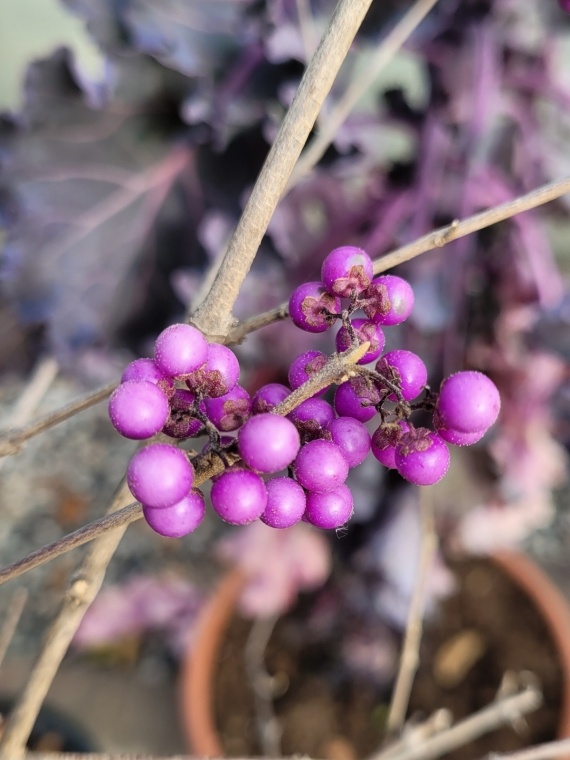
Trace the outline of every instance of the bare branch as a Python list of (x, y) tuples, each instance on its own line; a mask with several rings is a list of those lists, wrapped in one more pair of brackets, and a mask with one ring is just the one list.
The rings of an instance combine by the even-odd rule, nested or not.
[(559, 758), (565, 755), (570, 756), (570, 738), (567, 738), (538, 745), (523, 750), (511, 753), (491, 753), (483, 760), (552, 760), (555, 758)]
[(419, 663), (419, 650), (423, 628), (423, 620), (427, 583), (437, 547), (437, 539), (434, 527), (433, 512), (430, 489), (420, 489), (419, 506), (421, 530), (421, 541), (414, 586), (409, 608), (405, 634), (398, 672), (387, 719), (386, 730), (388, 739), (401, 731), (404, 723), (414, 679)]
[(13, 593), (4, 617), (4, 621), (0, 633), (0, 668), (4, 660), (5, 656), (16, 630), (29, 594), (26, 589), (20, 588)]
[[(453, 241), (529, 210), (539, 207), (570, 192), (570, 177), (558, 181), (546, 184), (522, 196), (471, 216), (462, 221), (455, 220), (449, 225), (437, 229), (411, 243), (390, 252), (374, 260), (374, 273), (378, 274), (436, 248), (441, 248)], [(288, 316), (288, 301), (270, 310), (238, 324), (229, 334), (228, 343), (239, 343), (251, 332)]]
[(290, 108), (287, 113), (242, 214), (210, 291), (191, 318), (193, 324), (211, 339), (223, 342), (233, 325), (232, 310), (243, 282), (250, 268), (271, 218), (319, 112), (372, 0), (339, 0), (329, 24), (314, 55), (309, 63)]
[(327, 115), (319, 133), (302, 154), (294, 170), (287, 189), (290, 189), (307, 175), (322, 157), (338, 133), (338, 131), (358, 102), (397, 53), (413, 32), (437, 2), (437, 0), (417, 0), (391, 31), (377, 48), (367, 69), (358, 77), (354, 78), (342, 98)]

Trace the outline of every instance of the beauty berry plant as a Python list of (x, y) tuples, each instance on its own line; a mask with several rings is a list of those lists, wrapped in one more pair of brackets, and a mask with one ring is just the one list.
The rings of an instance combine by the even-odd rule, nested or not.
[[(87, 382), (108, 381), (106, 386), (35, 423), (6, 433), (0, 441), (2, 455), (16, 454), (26, 440), (108, 396), (110, 421), (121, 435), (141, 442), (107, 515), (0, 570), (3, 582), (84, 543), (93, 542), (71, 584), (0, 743), (1, 760), (21, 758), (38, 710), (128, 525), (141, 517), (161, 536), (198, 538), (208, 499), (224, 522), (241, 527), (260, 521), (280, 532), (303, 520), (328, 533), (332, 542), (344, 526), (373, 551), (386, 524), (379, 514), (395, 488), (429, 487), (445, 479), (453, 452), (474, 445), (483, 463), (478, 500), (460, 515), (444, 499), (438, 508), (453, 543), (488, 550), (501, 540), (513, 543), (553, 516), (552, 491), (564, 478), (567, 399), (561, 391), (567, 353), (565, 283), (552, 251), (552, 240), (567, 233), (568, 151), (570, 100), (565, 52), (570, 30), (564, 3), (502, 0), (331, 1), (327, 0), (171, 0), (108, 2), (65, 0), (66, 7), (83, 18), (106, 59), (106, 79), (89, 80), (63, 49), (29, 67), (22, 109), (0, 120), (0, 219), (5, 232), (3, 307), (32, 341), (40, 328), (43, 344), (63, 368)], [(127, 350), (137, 356), (115, 380), (115, 372)], [(553, 200), (548, 217), (522, 213)], [(400, 691), (396, 729), (402, 728), (406, 698)], [(409, 544), (398, 547), (402, 567), (409, 568)], [(395, 57), (400, 69), (386, 69)]]

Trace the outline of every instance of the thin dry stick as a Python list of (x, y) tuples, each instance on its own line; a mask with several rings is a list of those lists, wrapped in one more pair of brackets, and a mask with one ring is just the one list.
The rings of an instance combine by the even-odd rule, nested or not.
[[(544, 185), (524, 195), (469, 217), (462, 221), (456, 220), (450, 224), (433, 231), (400, 248), (394, 250), (374, 260), (374, 273), (378, 274), (436, 248), (441, 248), (453, 241), (524, 212), (541, 206), (570, 192), (570, 177)], [(227, 344), (238, 344), (251, 332), (288, 316), (288, 303), (286, 302), (270, 310), (238, 324), (228, 335)]]
[(570, 756), (570, 738), (566, 738), (561, 740), (550, 742), (535, 746), (519, 751), (511, 753), (491, 753), (483, 760), (551, 760), (566, 755)]
[(192, 318), (192, 323), (211, 339), (223, 341), (233, 325), (232, 311), (243, 282), (250, 268), (274, 211), (325, 99), (372, 0), (339, 0), (329, 24), (305, 72), (294, 99), (264, 164), (230, 242), (222, 264), (210, 291)]
[(437, 0), (417, 0), (391, 31), (377, 48), (366, 70), (359, 76), (354, 78), (341, 99), (327, 114), (326, 121), (322, 123), (322, 129), (302, 154), (294, 170), (287, 188), (289, 190), (308, 174), (321, 158), (360, 99), (374, 83), (380, 74), (395, 56), (414, 31), (437, 2)]
[(419, 507), (420, 511), (421, 541), (414, 587), (409, 608), (405, 634), (399, 668), (393, 692), (386, 724), (387, 737), (390, 738), (399, 733), (403, 727), (413, 683), (419, 663), (419, 649), (421, 641), (427, 584), (435, 555), (437, 541), (434, 525), (431, 489), (427, 488), (420, 491)]
[[(28, 681), (15, 707), (7, 720), (3, 735), (0, 741), (0, 760), (18, 760), (25, 755), (25, 746), (33, 727), (42, 704), (72, 639), (86, 610), (95, 597), (104, 579), (106, 568), (118, 545), (127, 527), (125, 527), (102, 536), (92, 545), (79, 570), (72, 578), (59, 612), (49, 629)], [(113, 511), (120, 509), (132, 498), (126, 483), (122, 483), (109, 510)]]
[(56, 411), (50, 412), (29, 424), (8, 430), (0, 435), (0, 456), (5, 456), (19, 452), (23, 443), (37, 435), (69, 419), (80, 412), (96, 404), (108, 397), (118, 384), (114, 382), (85, 395)]
[(0, 633), (0, 668), (4, 660), (7, 651), (14, 635), (28, 597), (27, 589), (19, 588), (13, 594), (8, 605), (3, 624)]
[[(403, 749), (401, 753), (395, 754), (388, 750), (386, 756), (390, 760), (433, 760), (451, 751), (467, 744), (477, 738), (498, 728), (504, 724), (509, 723), (525, 714), (535, 711), (542, 705), (542, 693), (534, 686), (530, 686), (523, 691), (517, 694), (498, 700), (441, 733), (429, 738), (419, 745)], [(368, 760), (385, 760), (385, 755), (382, 751), (372, 756)]]
[[(124, 528), (142, 516), (140, 504), (133, 502), (126, 506), (110, 513), (25, 556), (0, 570), (0, 585), (5, 583), (44, 563), (117, 529)], [(327, 365), (287, 397), (273, 412), (283, 415), (288, 414), (302, 402), (333, 383), (344, 381), (352, 374), (351, 365), (356, 363), (367, 351), (369, 344), (365, 343), (356, 348), (339, 355), (333, 355)], [(194, 485), (198, 486), (222, 472), (225, 466), (221, 459), (215, 455), (208, 453), (192, 460), (195, 474)], [(230, 458), (230, 464), (239, 458)]]

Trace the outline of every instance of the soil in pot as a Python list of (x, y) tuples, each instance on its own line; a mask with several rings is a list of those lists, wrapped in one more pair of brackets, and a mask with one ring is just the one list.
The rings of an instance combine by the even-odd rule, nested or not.
[[(505, 672), (531, 671), (541, 684), (546, 704), (525, 720), (521, 734), (505, 726), (446, 757), (464, 760), (481, 757), (490, 751), (508, 751), (557, 737), (562, 682), (559, 663), (547, 629), (532, 603), (497, 567), (484, 560), (471, 560), (453, 566), (458, 580), (458, 592), (443, 603), (436, 617), (426, 627), (421, 650), (421, 662), (410, 703), (410, 713), (425, 718), (437, 708), (448, 707), (456, 721), (489, 704), (495, 698)], [(283, 695), (273, 702), (282, 731), (282, 752), (286, 755), (297, 753), (348, 760), (369, 755), (380, 746), (389, 696), (364, 676), (358, 678), (343, 671), (339, 656), (339, 633), (343, 628), (347, 615), (341, 611), (336, 621), (329, 617), (326, 634), (307, 642), (300, 633), (314, 599), (307, 598), (277, 624), (267, 648), (266, 663), (269, 673), (279, 673), (279, 682), (287, 685)], [(248, 681), (243, 655), (251, 624), (235, 616), (225, 638), (216, 677), (216, 720), (225, 752), (231, 756), (249, 756), (262, 753), (256, 736), (254, 701)]]

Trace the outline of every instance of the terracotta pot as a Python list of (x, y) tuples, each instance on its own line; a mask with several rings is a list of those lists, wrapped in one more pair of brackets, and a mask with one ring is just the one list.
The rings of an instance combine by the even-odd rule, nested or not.
[[(224, 634), (235, 611), (240, 591), (244, 582), (244, 575), (235, 569), (225, 577), (202, 612), (193, 646), (183, 663), (180, 684), (181, 722), (191, 750), (199, 756), (219, 757), (225, 754), (216, 728), (214, 714), (214, 678), (218, 654)], [(526, 594), (542, 614), (558, 652), (563, 678), (563, 692), (558, 732), (558, 738), (570, 738), (570, 604), (542, 570), (525, 555), (514, 551), (501, 551), (490, 557)]]

